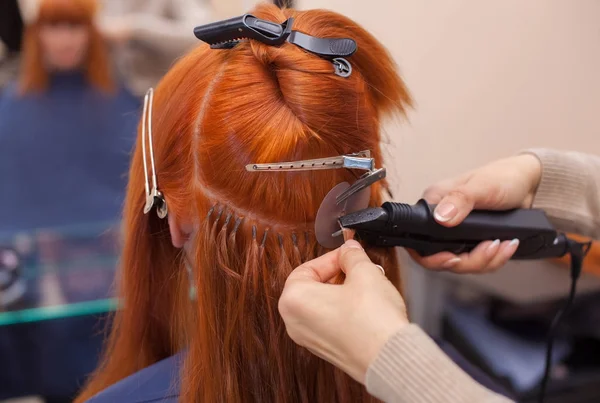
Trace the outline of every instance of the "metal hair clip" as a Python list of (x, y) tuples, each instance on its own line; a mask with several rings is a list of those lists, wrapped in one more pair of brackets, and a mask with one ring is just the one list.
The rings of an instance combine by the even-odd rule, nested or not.
[(355, 182), (336, 197), (336, 204), (343, 203), (352, 196), (356, 194), (380, 180), (386, 178), (386, 172), (385, 168), (374, 169), (374, 159), (370, 157), (370, 151), (367, 150), (352, 154), (326, 158), (288, 162), (272, 163), (250, 164), (246, 165), (246, 170), (255, 172), (266, 171), (276, 172), (321, 170), (346, 168), (349, 169), (358, 169), (368, 171)]
[[(158, 191), (156, 171), (153, 150), (152, 123), (152, 111), (154, 90), (150, 88), (145, 95), (144, 102), (142, 122), (142, 143), (143, 161), (145, 177), (145, 182), (146, 202), (143, 210), (144, 214), (149, 213), (156, 204), (158, 218), (166, 218), (168, 212), (166, 200), (160, 191)], [(150, 189), (149, 183), (146, 152), (146, 132), (148, 133), (148, 137), (152, 175), (152, 189)]]
[(321, 57), (332, 61), (334, 65), (334, 73), (342, 77), (347, 77), (351, 75), (352, 69), (350, 64), (344, 57), (352, 56), (357, 51), (357, 43), (351, 38), (319, 38), (297, 31), (292, 30), (294, 19), (290, 18), (281, 24), (256, 18), (248, 13), (243, 16), (196, 27), (193, 32), (197, 38), (211, 45), (212, 49), (230, 49), (236, 46), (243, 39), (253, 39), (272, 46), (278, 46), (287, 41), (305, 50)]
[(246, 165), (246, 171), (303, 171), (346, 168), (357, 169), (361, 169), (371, 171), (374, 167), (374, 159), (370, 158), (370, 151), (363, 151), (353, 154), (317, 159), (288, 162), (272, 163), (250, 164)]

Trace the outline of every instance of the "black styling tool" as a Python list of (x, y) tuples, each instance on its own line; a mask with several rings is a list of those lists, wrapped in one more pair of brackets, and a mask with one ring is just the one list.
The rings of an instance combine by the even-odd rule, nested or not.
[(572, 305), (576, 292), (576, 284), (582, 269), (583, 261), (592, 243), (579, 243), (556, 231), (542, 210), (534, 209), (516, 209), (505, 211), (472, 211), (461, 224), (451, 228), (445, 227), (436, 222), (433, 215), (435, 205), (430, 205), (423, 199), (414, 205), (386, 202), (381, 207), (364, 209), (339, 217), (339, 223), (342, 228), (353, 230), (360, 239), (370, 245), (382, 247), (400, 246), (412, 249), (422, 256), (426, 256), (445, 251), (457, 254), (471, 251), (481, 242), (487, 240), (506, 240), (519, 239), (519, 246), (512, 259), (540, 259), (558, 257), (570, 254), (571, 260), (571, 285), (569, 295), (565, 304), (552, 321), (548, 333), (544, 375), (538, 392), (538, 403), (544, 402), (551, 366), (553, 344), (559, 324)]
[(352, 56), (357, 51), (357, 43), (351, 38), (319, 38), (297, 31), (292, 30), (294, 19), (290, 18), (281, 24), (270, 21), (260, 19), (250, 14), (245, 15), (196, 27), (193, 32), (198, 39), (208, 44), (214, 49), (232, 49), (241, 41), (250, 39), (262, 42), (267, 45), (278, 46), (286, 41), (318, 56), (332, 61), (336, 74), (343, 77), (349, 77), (352, 71), (350, 63), (344, 58)]
[(450, 228), (440, 225), (433, 217), (434, 205), (430, 205), (423, 199), (414, 205), (388, 202), (377, 208), (368, 208), (348, 214), (339, 218), (340, 227), (355, 230), (359, 238), (368, 244), (376, 246), (399, 246), (413, 249), (422, 257), (446, 251), (458, 254), (471, 251), (482, 241), (497, 239), (501, 241), (519, 239), (519, 246), (512, 259), (538, 259), (564, 256), (569, 250), (566, 236), (556, 231), (542, 210), (532, 209), (517, 209), (505, 211), (474, 211), (458, 226)]

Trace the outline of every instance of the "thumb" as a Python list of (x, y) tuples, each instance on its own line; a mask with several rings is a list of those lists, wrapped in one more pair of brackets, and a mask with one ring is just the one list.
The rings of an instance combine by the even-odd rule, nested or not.
[(475, 207), (480, 208), (487, 208), (492, 207), (493, 200), (493, 195), (497, 193), (489, 183), (475, 180), (470, 180), (449, 191), (441, 200), (434, 210), (434, 216), (437, 222), (445, 226), (452, 227), (460, 224)]
[(348, 240), (340, 249), (339, 264), (341, 269), (346, 275), (345, 283), (356, 281), (357, 278), (373, 275), (381, 275), (380, 271), (376, 268), (364, 250), (358, 242), (354, 240)]

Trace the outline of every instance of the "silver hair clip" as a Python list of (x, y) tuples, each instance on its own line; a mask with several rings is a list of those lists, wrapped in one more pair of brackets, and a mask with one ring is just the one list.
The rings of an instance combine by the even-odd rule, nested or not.
[(250, 164), (246, 165), (246, 171), (303, 171), (346, 168), (353, 169), (361, 169), (371, 171), (374, 167), (374, 159), (370, 158), (370, 151), (363, 151), (353, 154), (325, 158), (288, 162), (272, 163)]
[[(154, 206), (157, 205), (157, 216), (162, 219), (166, 217), (168, 212), (166, 200), (159, 190), (158, 192), (156, 171), (153, 150), (152, 123), (152, 114), (153, 98), (154, 92), (152, 87), (147, 92), (144, 99), (142, 122), (142, 141), (143, 161), (145, 177), (145, 182), (146, 202), (143, 210), (145, 214), (149, 213)], [(146, 151), (146, 132), (148, 133), (148, 137), (152, 175), (152, 189), (150, 189), (148, 174)]]
[(375, 169), (374, 163), (374, 159), (370, 157), (370, 151), (366, 150), (357, 153), (333, 157), (309, 160), (276, 163), (246, 164), (246, 170), (255, 172), (262, 171), (303, 171), (346, 168), (349, 169), (359, 169), (368, 171), (346, 190), (336, 197), (336, 205), (342, 203), (352, 196), (387, 176), (385, 168)]

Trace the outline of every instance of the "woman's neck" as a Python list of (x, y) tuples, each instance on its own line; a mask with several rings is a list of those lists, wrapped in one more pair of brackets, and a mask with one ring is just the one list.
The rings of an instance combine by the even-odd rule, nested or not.
[(49, 80), (51, 87), (79, 86), (85, 84), (86, 78), (84, 72), (78, 69), (77, 70), (59, 71), (49, 72)]

